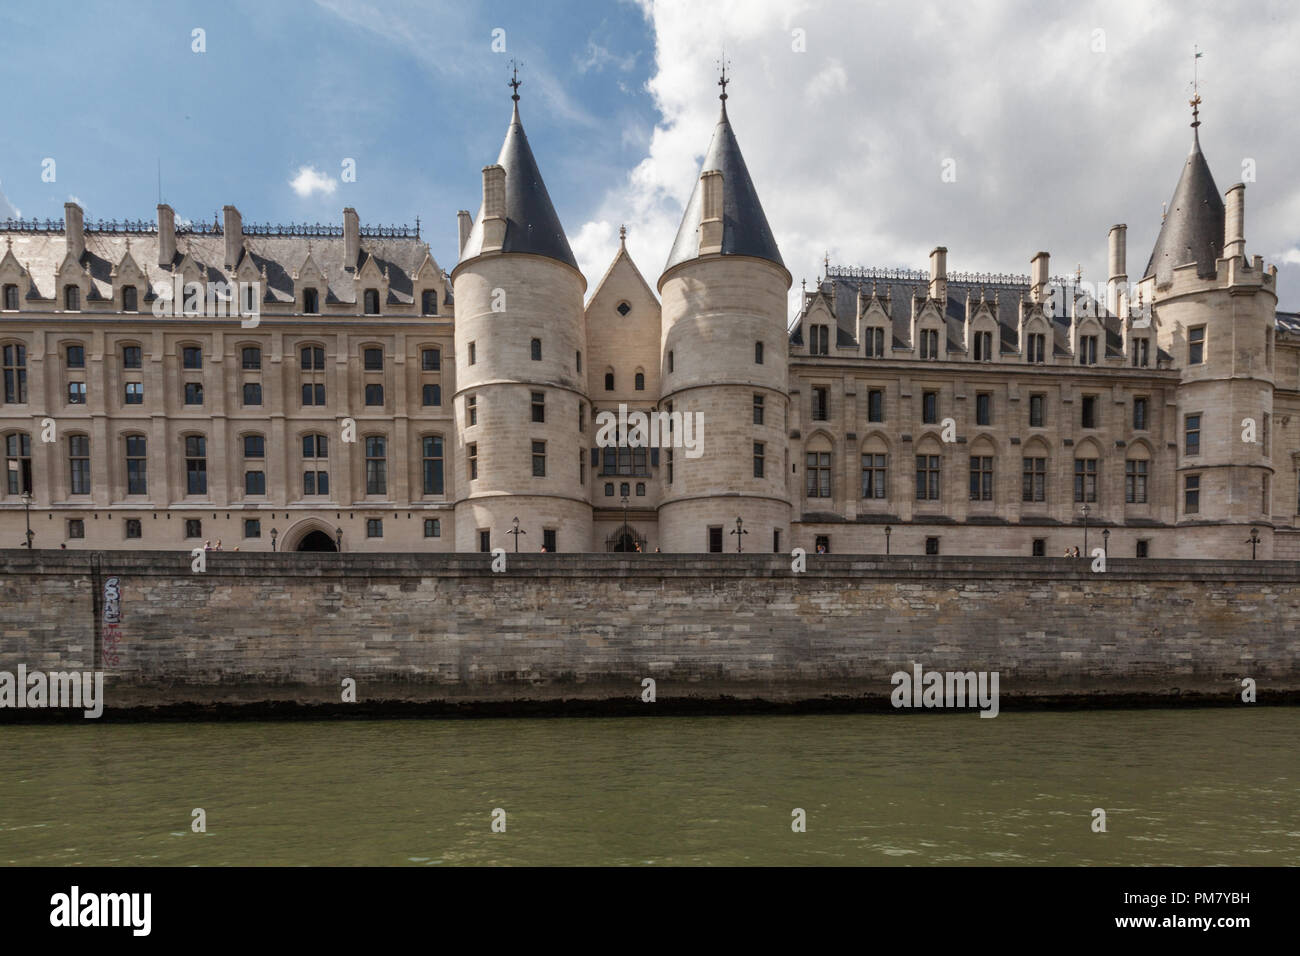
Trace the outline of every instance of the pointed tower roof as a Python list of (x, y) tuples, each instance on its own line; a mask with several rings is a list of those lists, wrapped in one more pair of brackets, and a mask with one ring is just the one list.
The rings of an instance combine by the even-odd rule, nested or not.
[[(721, 112), (700, 172), (719, 170), (722, 174), (723, 204), (723, 224), (722, 255), (750, 256), (769, 260), (784, 268), (783, 262), (727, 115), (724, 73)], [(698, 256), (700, 227), (703, 208), (702, 183), (698, 177), (665, 267), (664, 271)]]
[[(1214, 275), (1216, 259), (1222, 255), (1225, 223), (1225, 206), (1200, 147), (1197, 128), (1200, 124), (1198, 114), (1194, 112), (1192, 146), (1175, 189), (1143, 277), (1155, 275), (1159, 286), (1171, 281), (1174, 268), (1196, 262), (1199, 276)], [(1199, 96), (1192, 105), (1199, 104)]]
[[(497, 162), (506, 172), (505, 186), (507, 223), (502, 251), (509, 253), (526, 253), (552, 258), (579, 269), (549, 196), (520, 120), (517, 88), (521, 83), (516, 78), (511, 85), (515, 87), (513, 114)], [(461, 254), (461, 262), (479, 255), (482, 247), (484, 210), (482, 204)]]

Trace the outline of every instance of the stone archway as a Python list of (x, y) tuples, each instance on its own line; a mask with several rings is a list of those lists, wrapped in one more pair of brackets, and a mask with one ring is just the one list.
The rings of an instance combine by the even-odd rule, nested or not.
[(607, 537), (606, 544), (607, 551), (619, 553), (628, 552), (636, 552), (638, 544), (644, 552), (646, 545), (646, 539), (631, 526), (619, 525), (612, 534)]
[(336, 552), (337, 548), (334, 539), (324, 531), (317, 529), (309, 532), (301, 538), (295, 550), (299, 552)]

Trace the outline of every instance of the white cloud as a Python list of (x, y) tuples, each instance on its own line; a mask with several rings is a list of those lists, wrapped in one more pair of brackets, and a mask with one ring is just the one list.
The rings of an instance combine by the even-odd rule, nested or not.
[[(1071, 273), (1081, 263), (1085, 279), (1105, 276), (1107, 229), (1116, 222), (1129, 223), (1129, 274), (1141, 273), (1191, 141), (1187, 103), (1193, 42), (1201, 45), (1201, 141), (1221, 192), (1242, 177), (1243, 158), (1256, 159), (1259, 176), (1248, 189), (1247, 251), (1292, 248), (1300, 185), (1292, 158), (1300, 149), (1300, 130), (1289, 124), (1295, 12), (1278, 13), (1290, 26), (1262, 17), (1238, 18), (1227, 32), (1214, 2), (1142, 4), (1105, 0), (1087, 9), (1022, 2), (951, 4), (935, 0), (887, 5), (769, 0), (708, 4), (692, 0), (640, 0), (655, 39), (655, 65), (647, 86), (661, 115), (645, 157), (576, 232), (575, 253), (588, 277), (599, 278), (617, 248), (615, 223), (628, 223), (629, 248), (653, 287), (668, 252), (718, 114), (716, 62), (724, 45), (732, 69), (728, 113), (794, 284), (820, 274), (825, 250), (834, 264), (925, 267), (931, 247), (948, 246), (950, 270), (1026, 273), (1037, 249), (1053, 252), (1053, 273)], [(1300, 300), (1300, 270), (1286, 268), (1280, 278), (1284, 309)], [(942, 162), (956, 160), (957, 181), (941, 181)], [(804, 30), (807, 52), (795, 52), (795, 29)], [(1105, 52), (1094, 52), (1098, 29), (1104, 30)]]
[(11, 202), (1, 189), (0, 191), (0, 219), (16, 218), (21, 218), (21, 211), (15, 206)]
[(606, 47), (592, 40), (588, 40), (586, 52), (581, 56), (575, 56), (574, 61), (579, 72), (584, 74), (593, 70), (600, 73), (608, 66), (612, 66), (621, 71), (628, 72), (634, 69), (639, 55), (635, 52), (624, 56), (619, 56), (613, 53)]
[(289, 185), (299, 197), (308, 198), (318, 192), (324, 195), (333, 195), (338, 185), (336, 180), (310, 166), (305, 165), (299, 168), (294, 178), (289, 181)]

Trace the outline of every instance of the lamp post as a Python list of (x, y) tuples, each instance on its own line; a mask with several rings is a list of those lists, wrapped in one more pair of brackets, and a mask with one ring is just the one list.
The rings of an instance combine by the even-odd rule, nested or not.
[(737, 516), (735, 529), (730, 533), (737, 536), (737, 553), (743, 553), (742, 546), (742, 536), (749, 533), (743, 529), (743, 522), (740, 516)]
[(890, 555), (890, 543), (892, 531), (892, 527), (887, 524), (884, 528), (884, 534), (886, 538), (886, 554)]
[(1260, 540), (1258, 532), (1258, 528), (1252, 527), (1248, 541), (1252, 546), (1252, 561), (1256, 559), (1256, 547)]
[(1110, 535), (1110, 531), (1108, 528), (1103, 530), (1102, 534), (1103, 540), (1103, 548), (1104, 554), (1108, 559), (1108, 543)]
[(1089, 507), (1086, 503), (1082, 506), (1081, 510), (1083, 517), (1084, 539), (1084, 547), (1083, 552), (1085, 556), (1088, 554), (1088, 549), (1087, 545), (1088, 541), (1088, 515), (1090, 511)]
[(623, 510), (624, 526), (623, 535), (620, 541), (620, 547), (626, 551), (626, 547), (628, 535), (628, 525), (627, 514), (629, 502), (629, 496), (623, 495), (621, 499)]
[(519, 517), (515, 516), (512, 522), (512, 529), (506, 533), (513, 535), (515, 543), (514, 549), (517, 554), (519, 548), (519, 536), (527, 532), (519, 527)]
[(341, 552), (341, 545), (343, 533), (341, 527), (336, 527), (335, 535), (336, 541), (336, 550)]
[(33, 497), (31, 491), (26, 491), (22, 495), (25, 511), (26, 526), (25, 539), (25, 546), (28, 550), (32, 550), (32, 542), (34, 535), (30, 526), (30, 506)]
[(272, 550), (274, 552), (278, 549), (276, 544), (277, 540), (278, 532), (276, 528), (272, 527), (270, 531), (271, 536)]

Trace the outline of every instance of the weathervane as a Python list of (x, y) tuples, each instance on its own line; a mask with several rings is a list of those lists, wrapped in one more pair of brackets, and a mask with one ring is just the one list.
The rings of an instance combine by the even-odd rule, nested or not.
[(730, 81), (728, 80), (726, 75), (727, 61), (724, 54), (720, 61), (721, 75), (718, 85), (722, 88), (722, 92), (720, 98), (724, 103), (728, 96), (726, 92), (726, 87)]
[(1194, 44), (1193, 59), (1194, 74), (1193, 83), (1193, 96), (1189, 103), (1192, 107), (1193, 111), (1193, 121), (1191, 125), (1194, 128), (1199, 127), (1200, 123), (1199, 118), (1199, 106), (1202, 101), (1199, 91), (1198, 67), (1197, 60), (1204, 55)]
[(517, 103), (520, 98), (518, 92), (518, 88), (522, 85), (522, 81), (519, 81), (517, 77), (517, 65), (516, 61), (512, 59), (511, 63), (512, 69), (512, 78), (507, 84), (512, 87), (513, 91), (511, 99)]

